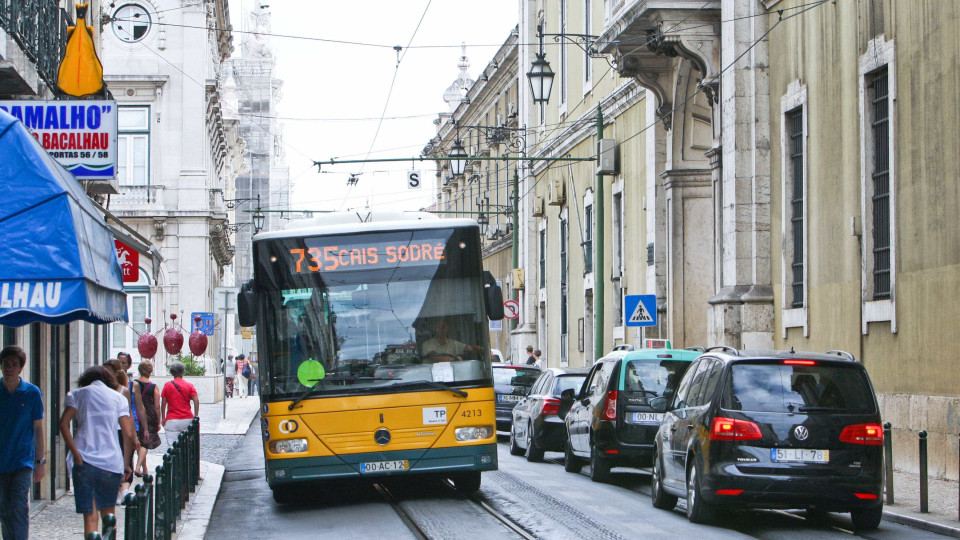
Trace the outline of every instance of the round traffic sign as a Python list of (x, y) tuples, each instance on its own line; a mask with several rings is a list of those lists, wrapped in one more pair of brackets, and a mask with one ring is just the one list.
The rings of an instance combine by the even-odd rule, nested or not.
[(519, 305), (518, 301), (510, 299), (504, 302), (504, 317), (508, 319), (518, 319), (519, 315)]

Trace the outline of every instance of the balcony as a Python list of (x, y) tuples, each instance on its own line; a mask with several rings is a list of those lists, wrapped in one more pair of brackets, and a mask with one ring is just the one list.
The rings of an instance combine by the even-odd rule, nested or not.
[(125, 212), (152, 212), (162, 210), (161, 192), (165, 187), (162, 185), (121, 185), (119, 188), (119, 194), (112, 197), (111, 200), (110, 208), (114, 213)]
[[(48, 87), (52, 89), (56, 87), (59, 65), (64, 53), (67, 37), (67, 26), (73, 23), (66, 11), (60, 8), (58, 0), (0, 0), (0, 26), (5, 31), (8, 42), (7, 53), (0, 61), (0, 94), (17, 94), (37, 95), (40, 85), (37, 77)], [(10, 45), (10, 41), (15, 42), (19, 49)]]

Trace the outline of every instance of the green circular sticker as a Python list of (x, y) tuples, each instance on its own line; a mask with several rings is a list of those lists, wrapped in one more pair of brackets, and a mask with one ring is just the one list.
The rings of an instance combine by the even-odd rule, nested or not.
[(300, 364), (297, 373), (298, 380), (303, 386), (310, 387), (314, 386), (318, 380), (325, 378), (325, 370), (323, 365), (318, 361), (310, 359)]

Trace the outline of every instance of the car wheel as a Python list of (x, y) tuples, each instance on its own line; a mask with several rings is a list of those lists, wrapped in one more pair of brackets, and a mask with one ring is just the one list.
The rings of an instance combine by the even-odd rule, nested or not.
[(517, 443), (517, 438), (514, 431), (515, 426), (511, 426), (509, 438), (510, 444), (510, 454), (516, 456), (523, 455), (524, 451)]
[(666, 510), (671, 510), (677, 505), (677, 497), (666, 493), (663, 488), (663, 472), (659, 453), (654, 449), (653, 459), (651, 481), (651, 497), (652, 505), (656, 508)]
[(688, 473), (687, 488), (687, 517), (690, 522), (701, 524), (710, 523), (715, 520), (715, 511), (714, 507), (703, 500), (700, 479), (699, 465), (695, 462)]
[(600, 450), (594, 445), (591, 449), (591, 456), (590, 460), (591, 470), (591, 479), (595, 482), (609, 482), (611, 474), (610, 475), (611, 465), (609, 460), (605, 458)]
[(481, 471), (473, 471), (464, 473), (451, 477), (454, 487), (458, 494), (468, 496), (473, 494), (479, 490), (481, 483)]
[(543, 461), (544, 455), (544, 450), (537, 445), (534, 435), (532, 423), (529, 423), (527, 427), (527, 443), (526, 458), (528, 462), (539, 462)]
[(855, 530), (871, 530), (877, 528), (882, 518), (882, 512), (883, 506), (881, 504), (875, 507), (864, 509), (859, 509), (851, 511), (851, 519)]
[(575, 473), (579, 473), (582, 469), (583, 464), (579, 458), (573, 454), (570, 446), (570, 442), (568, 441), (565, 446), (565, 461), (564, 468), (566, 472)]

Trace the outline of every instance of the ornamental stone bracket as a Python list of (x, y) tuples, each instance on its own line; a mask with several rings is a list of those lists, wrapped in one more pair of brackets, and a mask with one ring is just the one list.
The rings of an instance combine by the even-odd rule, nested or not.
[(234, 253), (234, 247), (231, 245), (225, 220), (216, 220), (211, 223), (209, 234), (211, 254), (219, 267), (223, 267), (227, 265), (232, 261)]
[(620, 7), (597, 40), (597, 47), (600, 52), (613, 55), (617, 71), (623, 77), (631, 77), (654, 94), (656, 99), (657, 113), (668, 130), (672, 127), (672, 111), (681, 104), (686, 94), (677, 92), (678, 73), (684, 60), (690, 61), (700, 74), (701, 84), (711, 103), (719, 103), (720, 47), (720, 1), (662, 0), (658, 1), (635, 0)]

